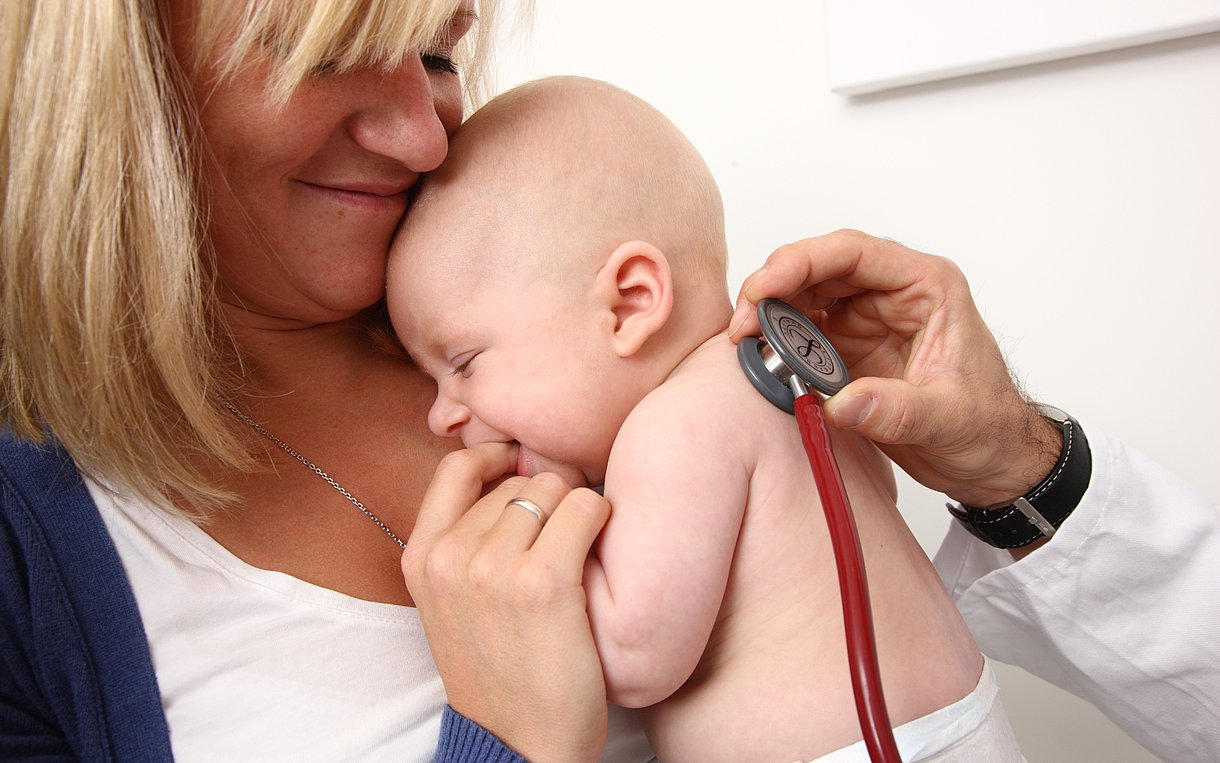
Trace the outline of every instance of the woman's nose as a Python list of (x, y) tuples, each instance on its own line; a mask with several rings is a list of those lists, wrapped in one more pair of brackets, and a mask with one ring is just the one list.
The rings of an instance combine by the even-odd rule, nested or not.
[(428, 423), (432, 432), (438, 436), (445, 437), (453, 437), (461, 434), (462, 427), (470, 421), (470, 412), (467, 407), (450, 399), (443, 394), (439, 394), (428, 414)]
[[(418, 57), (408, 57), (395, 70), (369, 72), (376, 78), (377, 97), (350, 121), (350, 132), (356, 143), (368, 151), (394, 159), (414, 172), (423, 173), (437, 168), (445, 158), (448, 148), (447, 120), (453, 122), (453, 128), (460, 119), (460, 87), (457, 82), (435, 81)], [(448, 112), (455, 110), (454, 98), (457, 104), (455, 117)]]

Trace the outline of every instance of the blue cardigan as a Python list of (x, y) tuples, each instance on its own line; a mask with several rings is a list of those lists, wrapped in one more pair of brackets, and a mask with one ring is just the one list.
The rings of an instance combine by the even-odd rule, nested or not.
[[(18, 441), (6, 430), (0, 431), (0, 736), (0, 760), (171, 761), (170, 739), (146, 636), (129, 581), (101, 517), (69, 455), (54, 443), (40, 446)], [(517, 763), (524, 761), (483, 728), (446, 706), (435, 761)]]

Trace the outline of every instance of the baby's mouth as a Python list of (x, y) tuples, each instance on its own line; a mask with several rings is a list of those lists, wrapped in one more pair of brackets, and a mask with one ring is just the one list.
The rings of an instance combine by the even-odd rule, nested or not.
[(577, 467), (552, 461), (544, 456), (540, 456), (516, 440), (518, 451), (516, 473), (521, 476), (533, 477), (542, 472), (553, 472), (565, 480), (573, 487), (585, 486), (588, 482), (587, 478)]
[(533, 460), (526, 448), (517, 441), (518, 453), (516, 468), (516, 473), (521, 476), (531, 477), (534, 475), (533, 466)]

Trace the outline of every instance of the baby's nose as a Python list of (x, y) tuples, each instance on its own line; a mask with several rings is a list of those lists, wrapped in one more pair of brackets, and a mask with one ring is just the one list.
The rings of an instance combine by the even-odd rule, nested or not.
[(447, 437), (454, 437), (460, 435), (462, 427), (470, 421), (470, 412), (467, 407), (439, 394), (428, 414), (428, 423), (432, 432), (438, 436)]

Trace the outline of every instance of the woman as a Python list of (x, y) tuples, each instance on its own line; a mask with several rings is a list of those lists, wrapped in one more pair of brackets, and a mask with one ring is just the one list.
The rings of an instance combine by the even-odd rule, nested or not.
[[(5, 4), (3, 60), (3, 405), (5, 422), (2, 571), (6, 624), (0, 685), (0, 758), (40, 755), (89, 759), (314, 757), (320, 759), (423, 759), (434, 753), (445, 695), (399, 566), (404, 539), (412, 537), (424, 490), (449, 445), (431, 437), (423, 422), (434, 391), (428, 378), (372, 341), (390, 237), (419, 175), (439, 166), (463, 113), (462, 67), (468, 92), (476, 86), (495, 3), (451, 0), (188, 0), (71, 4), (30, 1)], [(514, 478), (497, 489), (492, 504), (524, 491), (555, 514), (549, 536), (569, 527), (584, 548), (563, 544), (570, 586), (558, 611), (578, 624), (580, 563), (606, 512), (586, 490), (557, 507), (568, 489), (551, 481)], [(531, 759), (577, 759), (600, 747), (605, 730), (604, 699), (593, 733), (535, 738), (530, 724), (461, 706)], [(502, 645), (534, 632), (539, 641), (563, 632), (512, 607), (487, 608), (491, 632)], [(446, 493), (448, 484), (467, 484), (471, 458), (460, 456), (430, 501), (460, 514), (479, 492)], [(508, 668), (492, 665), (507, 685), (490, 692), (504, 704), (543, 708), (526, 675), (519, 691)], [(638, 729), (615, 734), (621, 759), (647, 758)], [(487, 481), (512, 471), (510, 453), (483, 454)], [(595, 684), (597, 659), (582, 651), (580, 674)], [(441, 653), (465, 647), (459, 636), (432, 643)], [(539, 534), (510, 513), (508, 533)], [(498, 660), (519, 665), (511, 649)]]

